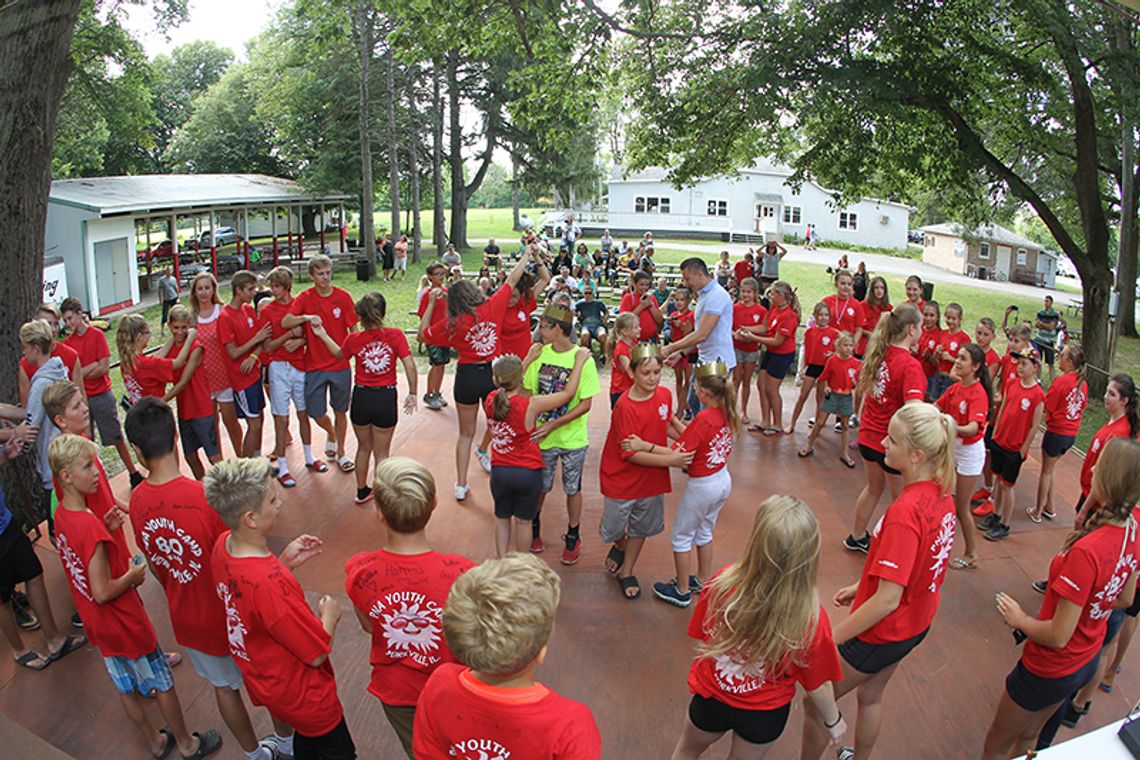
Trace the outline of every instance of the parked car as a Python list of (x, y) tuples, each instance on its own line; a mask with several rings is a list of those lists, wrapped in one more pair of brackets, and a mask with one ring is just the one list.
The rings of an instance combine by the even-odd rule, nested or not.
[(169, 260), (173, 258), (173, 245), (170, 239), (165, 239), (153, 245), (148, 249), (138, 253), (138, 260), (141, 265), (149, 264), (154, 265), (163, 260)]
[(908, 230), (907, 235), (908, 242), (913, 243), (922, 244), (924, 241), (924, 232), (919, 229), (914, 229), (912, 230)]
[[(216, 238), (216, 247), (221, 247), (236, 242), (240, 240), (240, 236), (233, 227), (218, 227), (213, 230)], [(205, 230), (198, 236), (198, 244), (200, 248), (210, 248), (212, 244), (211, 230)]]

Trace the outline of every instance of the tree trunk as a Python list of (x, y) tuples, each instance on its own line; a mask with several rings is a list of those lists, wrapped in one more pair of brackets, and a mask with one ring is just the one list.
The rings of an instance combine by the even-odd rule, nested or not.
[(420, 171), (418, 153), (418, 144), (420, 136), (418, 112), (416, 104), (416, 84), (415, 67), (409, 71), (407, 88), (409, 127), (408, 136), (409, 177), (411, 200), (412, 224), (412, 241), (411, 260), (417, 264), (420, 260), (420, 254), (422, 233), (421, 220), (421, 208)]
[(1133, 186), (1135, 173), (1134, 148), (1134, 127), (1129, 118), (1122, 114), (1124, 124), (1122, 150), (1121, 220), (1119, 236), (1117, 279), (1117, 287), (1120, 292), (1117, 319), (1117, 330), (1119, 335), (1137, 337), (1135, 314), (1135, 284), (1137, 276), (1137, 227), (1135, 190)]
[(520, 199), (517, 160), (512, 156), (512, 166), (511, 189), (513, 229), (517, 232), (520, 228)]
[(369, 276), (376, 276), (375, 239), (373, 213), (373, 184), (372, 157), (370, 137), (369, 73), (373, 47), (373, 25), (367, 0), (356, 0), (354, 23), (360, 68), (358, 96), (358, 127), (360, 146), (361, 174), (361, 208), (359, 237), (368, 265)]
[(458, 72), (458, 53), (452, 50), (447, 57), (447, 78), (449, 113), (449, 152), (451, 203), (450, 242), (461, 250), (469, 248), (466, 236), (467, 228), (467, 220), (466, 216), (468, 199), (465, 189), (464, 171), (462, 149), (462, 136), (460, 120), (460, 106)]
[(400, 185), (398, 159), (399, 132), (396, 127), (395, 110), (397, 98), (395, 86), (395, 65), (393, 47), (389, 44), (385, 53), (387, 94), (386, 101), (386, 114), (388, 138), (388, 153), (390, 196), (391, 235), (392, 245), (401, 235), (400, 203)]
[(433, 201), (433, 239), (438, 255), (442, 255), (445, 249), (446, 239), (446, 221), (444, 216), (442, 170), (443, 138), (443, 109), (441, 89), (441, 77), (440, 64), (438, 60), (433, 63), (433, 95), (432, 106), (433, 140), (432, 163)]

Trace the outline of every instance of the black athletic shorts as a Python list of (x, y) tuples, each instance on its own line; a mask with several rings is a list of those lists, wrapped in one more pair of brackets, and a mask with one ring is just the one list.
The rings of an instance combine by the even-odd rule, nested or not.
[(504, 519), (515, 518), (527, 521), (533, 520), (537, 513), (543, 484), (543, 469), (533, 469), (511, 466), (496, 466), (492, 467), (490, 478), (490, 487), (494, 502), (494, 514), (496, 518)]
[(847, 664), (859, 672), (867, 674), (875, 674), (899, 662), (921, 643), (929, 632), (930, 628), (907, 640), (882, 644), (874, 644), (863, 641), (856, 637), (842, 643), (838, 647), (839, 654)]
[(876, 450), (864, 444), (860, 443), (858, 445), (861, 456), (866, 461), (878, 464), (888, 475), (901, 475), (901, 472), (885, 464), (885, 453)]
[(824, 368), (824, 365), (816, 364), (808, 364), (805, 368), (805, 376), (815, 379), (819, 378)]
[(491, 363), (480, 363), (478, 364), (461, 364), (457, 366), (454, 388), (454, 398), (457, 404), (472, 405), (479, 405), (494, 389)]
[[(21, 531), (18, 519), (13, 515), (4, 531), (0, 535), (0, 604), (7, 605), (10, 600), (15, 586), (35, 578), (43, 573), (43, 568), (28, 537)], [(5, 609), (0, 614), (9, 614)]]
[(1045, 678), (1032, 674), (1019, 660), (1012, 671), (1008, 674), (1005, 683), (1006, 691), (1014, 703), (1026, 711), (1036, 712), (1057, 705), (1081, 689), (1094, 675), (1099, 661), (1099, 657), (1093, 657), (1089, 662), (1072, 674), (1058, 678)]
[(1076, 440), (1076, 436), (1062, 435), (1047, 430), (1043, 436), (1041, 448), (1042, 452), (1053, 458), (1058, 458), (1064, 455), (1074, 444)]
[(761, 360), (760, 369), (772, 377), (779, 380), (783, 380), (794, 363), (796, 358), (795, 352), (780, 354), (775, 354), (769, 349)]
[(373, 387), (356, 385), (353, 389), (349, 416), (353, 426), (372, 426), (384, 429), (395, 427), (398, 419), (397, 398), (397, 386)]
[(1011, 452), (993, 442), (990, 448), (990, 463), (993, 474), (1011, 487), (1016, 484), (1023, 462), (1019, 452)]
[(715, 699), (694, 694), (690, 703), (688, 713), (690, 720), (697, 729), (711, 733), (722, 733), (731, 731), (745, 741), (752, 744), (769, 744), (779, 738), (784, 728), (790, 712), (790, 702), (782, 707), (771, 710), (749, 710), (732, 707)]
[(610, 400), (610, 404), (611, 410), (615, 407), (618, 400), (624, 394), (620, 393), (609, 393)]

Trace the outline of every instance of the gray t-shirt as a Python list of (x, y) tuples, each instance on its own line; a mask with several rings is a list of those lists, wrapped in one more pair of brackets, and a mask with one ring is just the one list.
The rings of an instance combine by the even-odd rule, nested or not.
[(178, 299), (178, 281), (172, 276), (164, 277), (159, 280), (159, 284), (162, 301), (170, 301)]
[(705, 314), (715, 314), (718, 319), (709, 337), (698, 345), (699, 359), (702, 363), (720, 359), (725, 361), (730, 370), (736, 366), (734, 346), (732, 340), (733, 304), (731, 297), (725, 289), (714, 279), (698, 291), (693, 324), (698, 327)]
[(761, 276), (767, 277), (778, 278), (779, 274), (780, 255), (777, 249), (771, 256), (766, 251), (762, 251), (761, 256)]

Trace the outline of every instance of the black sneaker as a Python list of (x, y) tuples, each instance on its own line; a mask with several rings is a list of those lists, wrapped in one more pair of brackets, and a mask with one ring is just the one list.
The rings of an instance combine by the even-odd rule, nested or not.
[(689, 575), (689, 582), (688, 584), (690, 592), (695, 595), (699, 595), (703, 589), (703, 584), (696, 575)]
[(130, 485), (131, 491), (144, 481), (144, 477), (140, 472), (135, 471), (130, 473), (129, 478)]
[(1091, 707), (1091, 701), (1087, 701), (1083, 708), (1077, 708), (1070, 700), (1065, 702), (1065, 711), (1061, 721), (1063, 725), (1069, 728), (1075, 728), (1081, 717), (1087, 715)]
[(1010, 527), (999, 522), (984, 533), (984, 538), (991, 541), (1002, 541), (1010, 535)]
[(851, 551), (858, 551), (867, 554), (869, 551), (870, 541), (870, 537), (869, 533), (865, 533), (863, 537), (857, 538), (850, 534), (844, 541), (843, 544), (845, 548)]
[(23, 594), (13, 593), (11, 601), (11, 606), (14, 614), (15, 620), (19, 628), (25, 630), (37, 630), (40, 626), (40, 622), (35, 614), (31, 611), (27, 605), (27, 599)]
[(1000, 517), (995, 513), (990, 513), (980, 520), (977, 525), (978, 529), (984, 531), (988, 531), (999, 525), (1000, 525)]
[(1033, 589), (1039, 593), (1045, 594), (1047, 589), (1047, 580), (1037, 580), (1031, 584)]
[(78, 612), (77, 612), (72, 615), (71, 619), (71, 623), (73, 627), (79, 628), (83, 628), (84, 626), (83, 622)]

